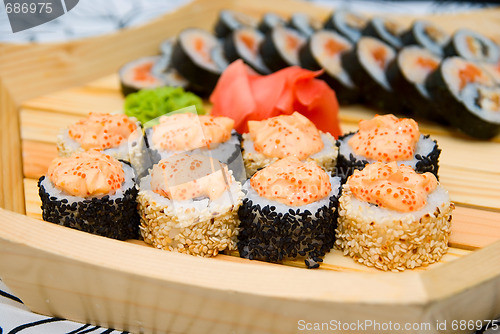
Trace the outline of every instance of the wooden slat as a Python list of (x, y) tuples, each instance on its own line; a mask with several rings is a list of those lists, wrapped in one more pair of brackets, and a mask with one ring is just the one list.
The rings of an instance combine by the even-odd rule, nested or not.
[(0, 75), (0, 145), (1, 149), (0, 156), (0, 164), (1, 168), (0, 177), (0, 207), (2, 207), (20, 213), (24, 213), (24, 197), (22, 183), (22, 171), (19, 116), (17, 112), (18, 105), (5, 84), (4, 81)]
[(23, 158), (23, 166), (24, 176), (28, 178), (38, 179), (42, 175), (46, 174), (48, 167), (50, 163), (57, 155), (57, 150), (55, 144), (48, 144), (40, 142), (36, 142), (28, 140), (22, 140)]
[(81, 87), (66, 90), (51, 94), (45, 95), (35, 98), (23, 103), (23, 108), (71, 114), (82, 116), (86, 116), (89, 112), (104, 113), (114, 112), (123, 108), (123, 99), (121, 94), (117, 91), (104, 90), (99, 88)]
[(56, 143), (56, 138), (61, 129), (67, 128), (70, 125), (80, 120), (84, 117), (83, 115), (63, 114), (57, 112), (23, 108), (20, 110), (21, 136), (22, 140), (28, 140), (49, 143), (53, 145)]

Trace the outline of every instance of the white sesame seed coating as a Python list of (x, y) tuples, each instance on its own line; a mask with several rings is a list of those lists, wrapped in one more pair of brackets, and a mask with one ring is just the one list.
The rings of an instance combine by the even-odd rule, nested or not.
[(221, 207), (216, 210), (212, 207), (201, 210), (194, 207), (190, 208), (168, 205), (157, 200), (158, 195), (148, 189), (140, 191), (137, 200), (141, 220), (140, 233), (145, 242), (157, 248), (176, 252), (205, 257), (215, 256), (224, 250), (235, 250), (238, 232), (239, 221), (237, 213), (244, 194), (240, 191), (241, 187), (238, 182), (232, 181), (239, 185), (239, 189), (233, 196), (234, 202), (227, 206)]
[[(381, 220), (376, 217), (362, 214), (364, 210), (360, 209), (359, 205), (355, 205), (356, 200), (352, 194), (347, 182), (343, 189), (343, 193), (339, 201), (339, 215), (338, 226), (336, 230), (336, 247), (343, 250), (344, 255), (350, 256), (357, 262), (383, 270), (400, 271), (430, 264), (438, 261), (447, 251), (449, 238), (451, 230), (451, 215), (454, 205), (448, 200), (437, 206), (433, 209), (417, 218), (411, 214)], [(393, 211), (387, 210), (389, 214)]]

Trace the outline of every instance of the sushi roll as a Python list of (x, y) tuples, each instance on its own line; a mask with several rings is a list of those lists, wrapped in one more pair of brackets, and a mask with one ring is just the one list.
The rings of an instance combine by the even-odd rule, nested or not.
[(498, 62), (500, 59), (500, 50), (497, 44), (495, 44), (492, 40), (485, 36), (467, 29), (461, 29), (456, 32), (449, 41), (444, 50), (446, 56), (459, 56), (470, 61), (494, 63)]
[(60, 157), (53, 160), (49, 167), (47, 175), (40, 178), (38, 184), (43, 220), (75, 229), (119, 240), (134, 239), (138, 238), (139, 224), (136, 199), (138, 191), (134, 180), (135, 174), (131, 167), (107, 155), (97, 151), (92, 150), (75, 154), (70, 157)]
[(265, 65), (259, 51), (260, 45), (264, 39), (264, 35), (259, 31), (252, 28), (243, 28), (233, 31), (234, 32), (224, 39), (224, 54), (227, 60), (230, 62), (241, 59), (258, 73), (261, 74), (269, 74), (270, 70)]
[(140, 123), (135, 118), (120, 114), (104, 114), (90, 113), (87, 118), (79, 121), (60, 131), (56, 140), (58, 155), (64, 157), (68, 157), (76, 153), (89, 150), (98, 150), (115, 158), (130, 163), (132, 167), (136, 170), (137, 175), (142, 176), (151, 165), (149, 154)]
[(450, 201), (447, 191), (439, 185), (434, 175), (430, 173), (417, 174), (410, 166), (398, 165), (394, 162), (386, 164), (380, 161), (367, 166), (361, 171), (356, 171), (343, 187), (339, 203), (339, 212), (336, 245), (344, 254), (365, 265), (387, 271), (401, 271), (427, 265), (439, 261), (447, 251), (451, 228), (452, 212), (455, 206)]
[(247, 177), (251, 177), (259, 170), (282, 158), (293, 156), (301, 160), (313, 160), (326, 171), (331, 172), (334, 170), (336, 164), (337, 150), (335, 138), (330, 134), (319, 131), (314, 124), (308, 118), (297, 112), (292, 114), (273, 117), (262, 121), (248, 121), (249, 132), (243, 135), (242, 150), (243, 148), (243, 159)]
[(236, 181), (225, 165), (212, 158), (202, 155), (194, 155), (178, 154), (165, 159), (154, 165), (149, 175), (141, 179), (139, 193), (137, 198), (140, 215), (140, 233), (145, 242), (157, 248), (187, 254), (206, 257), (215, 256), (222, 251), (236, 249), (236, 240), (239, 222), (237, 214), (244, 195), (241, 189), (241, 184)]
[(238, 212), (240, 220), (240, 229), (238, 237), (238, 250), (241, 257), (253, 260), (261, 260), (271, 262), (279, 262), (289, 259), (304, 258), (306, 266), (310, 268), (317, 268), (323, 257), (334, 245), (337, 214), (336, 210), (340, 187), (340, 181), (338, 177), (330, 176), (313, 161), (303, 162), (294, 157), (288, 157), (277, 161), (258, 172), (248, 181), (243, 186), (246, 196)]
[(324, 28), (329, 30), (333, 30), (335, 31), (349, 40), (353, 43), (356, 43), (360, 39), (362, 35), (362, 31), (365, 27), (368, 22), (367, 18), (357, 13), (341, 10), (335, 10), (330, 16), (324, 23)]
[(435, 104), (425, 86), (425, 80), (439, 65), (441, 58), (427, 49), (422, 48), (418, 46), (409, 46), (403, 48), (398, 54), (396, 58), (388, 66), (387, 73), (387, 78), (390, 83), (392, 88), (397, 96), (404, 96), (402, 102), (405, 110), (408, 110), (411, 115), (418, 118), (433, 120), (443, 124), (447, 122), (436, 112)]
[(217, 22), (214, 29), (216, 37), (220, 38), (224, 38), (230, 35), (234, 31), (243, 28), (257, 28), (258, 22), (256, 19), (243, 13), (230, 10), (222, 10), (219, 14)]
[(496, 84), (496, 85), (500, 85), (500, 60), (496, 63), (488, 63), (484, 62), (480, 64), (488, 73), (494, 80)]
[[(490, 112), (497, 109), (495, 106), (497, 96), (494, 92), (495, 82), (488, 72), (475, 63), (471, 62), (459, 57), (450, 57), (443, 60), (440, 65), (434, 72), (430, 74), (426, 81), (426, 86), (436, 104), (440, 116), (447, 120), (451, 125), (457, 128), (467, 135), (480, 139), (490, 139), (498, 134), (498, 125), (495, 119)], [(466, 89), (470, 84), (474, 87)], [(470, 99), (473, 97), (477, 99)]]
[(181, 76), (188, 80), (192, 88), (198, 92), (208, 94), (213, 90), (222, 72), (228, 64), (223, 55), (222, 47), (217, 38), (205, 30), (197, 28), (189, 28), (182, 31), (178, 36), (173, 48), (172, 53), (171, 63)]
[(437, 142), (426, 135), (420, 134), (418, 125), (412, 118), (398, 118), (391, 114), (387, 115), (377, 116), (370, 120), (360, 120), (358, 132), (347, 134), (339, 138), (338, 143), (339, 147), (336, 172), (344, 181), (357, 170), (363, 169), (366, 164), (378, 161), (387, 162), (395, 161), (399, 164), (407, 165), (419, 173), (429, 172), (438, 177), (438, 160), (441, 151), (438, 147)]
[(287, 22), (284, 18), (274, 13), (268, 13), (264, 14), (258, 26), (258, 29), (264, 34), (273, 29), (274, 27), (279, 26), (286, 26)]
[(303, 13), (294, 13), (290, 18), (288, 25), (289, 27), (294, 29), (300, 32), (304, 37), (308, 38), (317, 31), (322, 28), (322, 23), (316, 19), (307, 15)]
[(160, 46), (161, 56), (155, 63), (150, 71), (156, 76), (162, 78), (165, 82), (165, 86), (188, 88), (189, 83), (172, 65), (172, 58), (173, 48), (177, 38), (173, 37), (162, 42)]
[(168, 85), (165, 79), (152, 71), (155, 64), (161, 60), (161, 56), (153, 56), (149, 57), (143, 57), (130, 62), (122, 66), (119, 71), (119, 75), (122, 94), (125, 96), (143, 89), (160, 87)]
[(146, 129), (146, 138), (151, 152), (152, 162), (157, 163), (160, 159), (165, 159), (173, 155), (181, 153), (198, 154), (208, 155), (221, 162), (228, 165), (237, 181), (245, 180), (245, 175), (242, 157), (241, 156), (241, 142), (239, 134), (233, 129), (235, 121), (227, 117), (219, 117), (207, 115), (199, 115), (191, 113), (176, 113), (160, 117), (158, 124)]
[(396, 50), (400, 49), (404, 45), (401, 39), (401, 35), (404, 30), (402, 26), (395, 22), (386, 18), (380, 17), (373, 17), (367, 24), (363, 30), (362, 33), (363, 36), (367, 36), (374, 37), (380, 40), (389, 45)]
[(300, 63), (302, 67), (311, 70), (324, 70), (324, 72), (319, 78), (323, 80), (333, 89), (340, 104), (352, 104), (359, 100), (359, 88), (354, 84), (346, 70), (343, 69), (341, 62), (341, 54), (348, 52), (353, 48), (352, 43), (340, 35), (330, 30), (319, 30), (310, 37), (305, 45), (300, 49), (299, 54)]
[(347, 71), (355, 85), (359, 88), (364, 102), (376, 109), (382, 111), (395, 113), (400, 112), (402, 106), (400, 100), (396, 98), (386, 76), (387, 66), (396, 58), (396, 51), (391, 47), (378, 39), (371, 37), (362, 37), (351, 51), (342, 54), (341, 59), (342, 67)]
[(407, 46), (410, 45), (417, 45), (426, 49), (440, 57), (444, 56), (444, 48), (450, 40), (450, 35), (430, 22), (420, 20), (416, 20), (408, 30), (401, 35), (402, 43)]
[(299, 66), (299, 60), (298, 53), (301, 47), (305, 44), (306, 40), (301, 34), (292, 28), (283, 27), (277, 26), (267, 33), (260, 47), (260, 53), (266, 66), (272, 71), (277, 71), (289, 66)]

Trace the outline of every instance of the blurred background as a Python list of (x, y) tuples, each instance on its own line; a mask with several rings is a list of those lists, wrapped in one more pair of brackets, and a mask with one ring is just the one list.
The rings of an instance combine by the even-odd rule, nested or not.
[[(31, 42), (57, 42), (105, 34), (121, 29), (142, 24), (177, 8), (182, 5), (191, 2), (188, 0), (80, 0), (76, 7), (64, 15), (50, 22), (21, 32), (13, 33), (9, 24), (5, 7), (0, 5), (0, 42), (22, 43)], [(328, 10), (340, 8), (369, 13), (410, 13), (418, 15), (458, 12), (499, 5), (499, 1), (392, 1), (346, 0), (307, 0), (323, 6)]]

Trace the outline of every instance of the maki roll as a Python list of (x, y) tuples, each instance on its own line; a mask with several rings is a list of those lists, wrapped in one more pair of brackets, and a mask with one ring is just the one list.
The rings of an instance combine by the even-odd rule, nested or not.
[(201, 93), (210, 93), (213, 89), (222, 72), (228, 64), (223, 55), (222, 47), (216, 37), (203, 29), (195, 28), (189, 28), (182, 31), (178, 36), (177, 41), (173, 48), (171, 61), (172, 65), (179, 73), (183, 77), (188, 80), (192, 88)]
[(362, 33), (363, 36), (367, 36), (374, 37), (380, 40), (389, 45), (396, 50), (400, 49), (404, 45), (401, 39), (401, 35), (405, 29), (397, 23), (386, 18), (378, 17), (373, 17), (367, 24), (363, 30)]
[(409, 46), (402, 49), (394, 60), (388, 65), (387, 76), (393, 90), (396, 95), (405, 97), (402, 101), (404, 108), (409, 111), (415, 117), (437, 121), (441, 123), (446, 123), (444, 119), (440, 118), (435, 109), (435, 104), (425, 86), (425, 80), (439, 65), (441, 58), (427, 49), (422, 48), (418, 46)]
[(264, 14), (258, 26), (258, 29), (264, 34), (273, 29), (274, 27), (279, 26), (284, 26), (287, 24), (286, 20), (282, 17), (274, 13), (267, 13), (265, 14)]
[(239, 222), (237, 214), (244, 195), (241, 191), (241, 184), (236, 181), (227, 167), (216, 160), (202, 155), (194, 155), (178, 154), (162, 160), (152, 168), (150, 175), (141, 179), (140, 186), (140, 191), (137, 198), (141, 221), (140, 232), (145, 242), (152, 245), (156, 248), (204, 257), (216, 256), (220, 251), (235, 249)]
[(485, 62), (481, 63), (481, 65), (495, 81), (496, 85), (500, 85), (500, 60), (496, 63), (487, 63)]
[(279, 26), (274, 28), (266, 34), (265, 38), (260, 47), (260, 53), (267, 67), (272, 71), (276, 71), (289, 66), (299, 66), (299, 59), (298, 54), (299, 50), (306, 41), (306, 38), (294, 29)]
[(217, 22), (214, 29), (215, 35), (219, 38), (224, 38), (231, 34), (234, 31), (243, 28), (257, 28), (257, 23), (258, 23), (256, 19), (243, 13), (230, 10), (222, 10), (219, 14)]
[(500, 57), (500, 48), (492, 40), (485, 36), (467, 29), (459, 29), (452, 37), (444, 50), (446, 56), (459, 56), (470, 61), (495, 63), (499, 61)]
[(337, 215), (336, 210), (338, 202), (340, 183), (339, 177), (330, 176), (325, 172), (313, 161), (303, 162), (294, 157), (287, 157), (276, 162), (258, 172), (248, 181), (243, 186), (246, 196), (238, 212), (240, 220), (240, 229), (238, 237), (238, 250), (241, 257), (256, 260), (261, 260), (271, 262), (280, 262), (287, 259), (304, 258), (307, 268), (318, 268), (323, 256), (333, 247), (335, 236), (335, 231)]
[(307, 15), (303, 13), (294, 13), (290, 18), (289, 23), (288, 21), (288, 26), (300, 32), (304, 37), (309, 38), (316, 31), (322, 29), (322, 23), (314, 18)]
[(146, 129), (146, 137), (151, 153), (153, 163), (179, 153), (199, 154), (208, 155), (229, 166), (237, 180), (241, 180), (245, 179), (243, 163), (241, 156), (241, 150), (240, 137), (234, 129), (234, 120), (227, 117), (219, 117), (207, 115), (198, 115), (191, 113), (178, 113), (160, 117), (158, 124)]
[[(437, 110), (443, 118), (447, 120), (450, 124), (470, 136), (480, 139), (489, 139), (498, 134), (498, 124), (495, 117), (489, 117), (495, 114), (497, 100), (498, 96), (493, 88), (495, 83), (491, 76), (482, 68), (478, 65), (474, 63), (458, 57), (451, 57), (443, 60), (438, 68), (430, 75), (426, 81), (426, 86), (437, 106)], [(471, 84), (473, 88), (466, 88)]]
[(119, 71), (121, 90), (124, 96), (136, 92), (141, 89), (161, 87), (167, 85), (167, 82), (158, 73), (154, 73), (152, 70), (156, 63), (161, 60), (161, 56), (153, 56), (149, 57), (143, 57), (130, 62), (122, 66)]
[(235, 31), (224, 40), (224, 53), (227, 60), (231, 62), (241, 58), (242, 60), (260, 74), (269, 74), (270, 70), (265, 65), (259, 51), (260, 45), (264, 39), (264, 35), (258, 30), (251, 28), (242, 28)]
[(148, 149), (144, 140), (140, 123), (135, 118), (120, 114), (102, 114), (90, 113), (88, 117), (73, 124), (66, 128), (61, 130), (56, 139), (57, 148), (59, 156), (68, 157), (75, 153), (90, 150), (98, 150), (117, 159), (128, 162), (136, 171), (137, 175), (141, 176), (151, 165)]
[(352, 50), (352, 43), (335, 32), (327, 30), (320, 30), (313, 34), (299, 52), (299, 58), (302, 67), (311, 70), (319, 70), (324, 69), (324, 73), (319, 78), (324, 80), (335, 92), (337, 98), (340, 104), (349, 104), (357, 102), (359, 98), (359, 89), (352, 81), (346, 70), (342, 67), (341, 60), (341, 55), (346, 52)]
[(395, 98), (394, 93), (387, 79), (386, 74), (387, 68), (390, 62), (394, 60), (396, 56), (396, 51), (391, 47), (378, 39), (371, 37), (362, 37), (351, 51), (342, 54), (341, 59), (342, 67), (347, 71), (355, 85), (359, 87), (363, 100), (369, 105), (382, 111), (395, 113), (400, 111), (401, 107), (401, 103), (399, 99)]
[(339, 203), (339, 213), (336, 246), (359, 263), (382, 270), (401, 271), (427, 265), (439, 261), (447, 251), (451, 227), (452, 212), (455, 206), (450, 201), (447, 191), (439, 185), (434, 175), (430, 173), (418, 174), (409, 166), (398, 165), (394, 162), (386, 164), (378, 162), (366, 166), (362, 171), (356, 171), (343, 187)]
[(335, 10), (330, 16), (324, 23), (324, 28), (335, 31), (349, 40), (353, 43), (355, 43), (360, 39), (362, 35), (362, 31), (365, 27), (368, 21), (367, 18), (359, 14), (347, 11), (341, 10)]
[(341, 176), (344, 182), (354, 171), (363, 169), (366, 164), (378, 161), (387, 162), (395, 161), (399, 164), (407, 165), (419, 173), (429, 172), (438, 177), (438, 161), (441, 150), (437, 147), (437, 142), (426, 135), (420, 134), (418, 124), (410, 118), (398, 118), (393, 115), (376, 116), (370, 120), (363, 120), (359, 122), (359, 130), (354, 133), (349, 133), (338, 139), (339, 148), (337, 162), (337, 175)]
[(165, 81), (166, 86), (187, 88), (189, 86), (189, 82), (172, 66), (172, 53), (176, 40), (175, 36), (162, 42), (160, 46), (161, 55), (159, 59), (156, 61), (151, 70), (153, 74), (161, 78)]
[(335, 167), (337, 154), (336, 139), (330, 134), (319, 131), (314, 124), (308, 118), (295, 111), (292, 115), (285, 115), (273, 117), (262, 121), (248, 121), (249, 133), (243, 134), (243, 141), (242, 145), (243, 153), (243, 159), (245, 166), (247, 177), (251, 177), (259, 170), (282, 158), (293, 156), (301, 160), (313, 160), (326, 171), (332, 172)]
[(401, 40), (404, 45), (418, 45), (441, 57), (444, 55), (444, 48), (450, 40), (449, 34), (427, 21), (417, 20), (413, 24), (408, 30), (401, 35)]
[(121, 240), (138, 238), (139, 215), (138, 217), (136, 198), (138, 191), (135, 184), (133, 169), (128, 165), (100, 152), (92, 150), (90, 151), (77, 153), (70, 157), (60, 157), (53, 160), (49, 167), (47, 175), (40, 178), (38, 183), (41, 202), (43, 220), (86, 232)]

